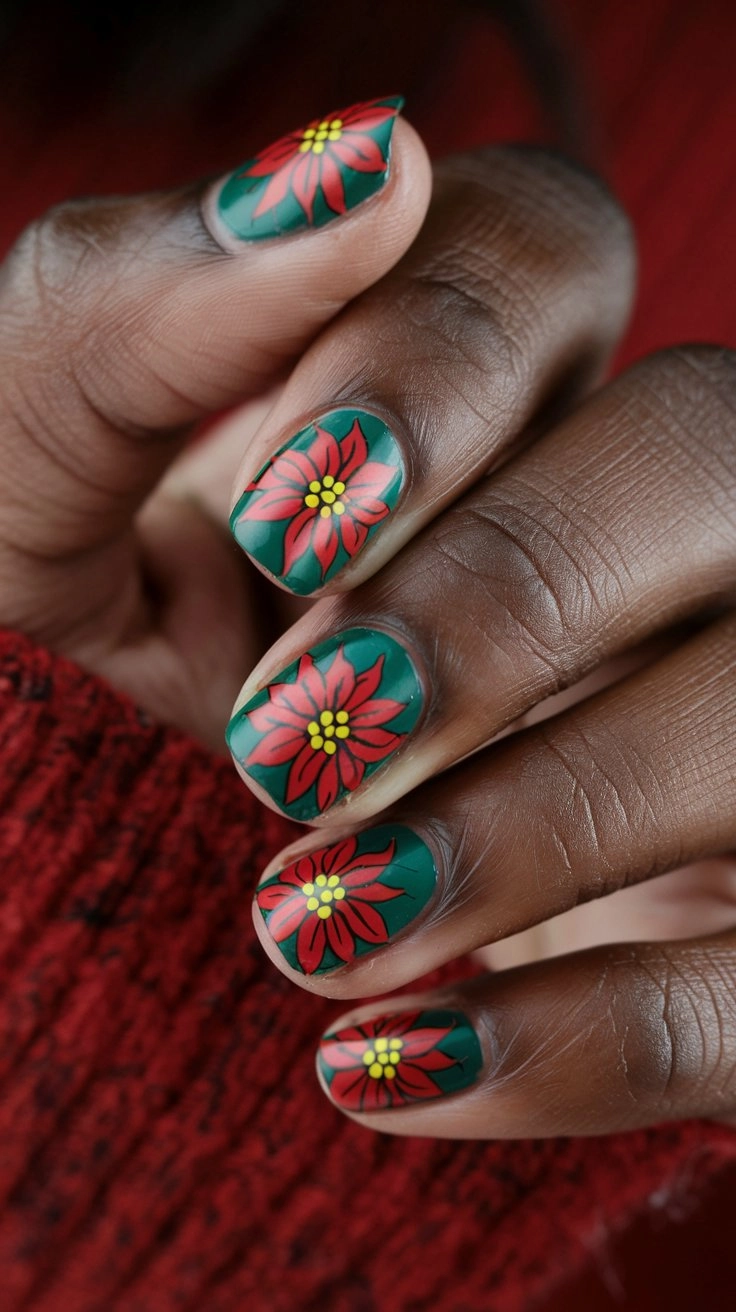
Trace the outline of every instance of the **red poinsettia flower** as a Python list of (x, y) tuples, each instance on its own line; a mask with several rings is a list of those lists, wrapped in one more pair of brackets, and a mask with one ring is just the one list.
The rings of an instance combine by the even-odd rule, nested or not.
[(395, 1017), (381, 1018), (341, 1030), (324, 1038), (320, 1047), (321, 1061), (334, 1075), (330, 1081), (330, 1094), (342, 1107), (358, 1111), (368, 1111), (441, 1096), (443, 1091), (432, 1075), (456, 1065), (455, 1059), (442, 1052), (437, 1046), (451, 1031), (446, 1028), (416, 1025), (420, 1012)]
[(372, 101), (334, 112), (322, 119), (314, 119), (304, 128), (288, 134), (260, 153), (237, 177), (270, 178), (254, 212), (254, 218), (258, 218), (285, 200), (291, 192), (312, 224), (315, 193), (320, 186), (326, 202), (334, 214), (343, 214), (347, 208), (342, 173), (345, 167), (361, 173), (377, 173), (385, 171), (388, 162), (378, 144), (370, 134), (397, 114), (397, 107)]
[(290, 806), (316, 784), (318, 810), (326, 811), (343, 791), (352, 791), (361, 783), (367, 763), (380, 762), (398, 746), (404, 735), (382, 728), (405, 709), (405, 704), (393, 699), (373, 697), (381, 683), (384, 660), (383, 654), (364, 672), (357, 674), (340, 644), (328, 669), (323, 671), (308, 653), (301, 657), (294, 682), (271, 684), (268, 701), (248, 713), (249, 724), (263, 736), (244, 761), (245, 768), (254, 765), (281, 765), (291, 761), (285, 792), (285, 803)]
[(334, 562), (340, 543), (351, 557), (361, 549), (371, 528), (389, 514), (391, 508), (381, 498), (397, 474), (397, 467), (368, 459), (368, 447), (358, 419), (342, 440), (315, 424), (315, 439), (306, 450), (289, 449), (276, 456), (268, 468), (246, 491), (261, 494), (248, 503), (245, 519), (264, 522), (292, 519), (285, 533), (283, 571), (285, 576), (306, 553), (311, 552), (319, 559), (323, 579)]
[(396, 844), (393, 839), (382, 852), (368, 852), (357, 855), (358, 842), (355, 836), (343, 842), (308, 854), (279, 873), (277, 881), (267, 883), (257, 890), (256, 901), (260, 910), (266, 914), (268, 930), (278, 944), (297, 932), (296, 957), (305, 975), (319, 971), (328, 946), (343, 963), (355, 957), (356, 940), (376, 946), (388, 941), (387, 925), (374, 904), (400, 897), (405, 890), (386, 886), (379, 881), (393, 859)]

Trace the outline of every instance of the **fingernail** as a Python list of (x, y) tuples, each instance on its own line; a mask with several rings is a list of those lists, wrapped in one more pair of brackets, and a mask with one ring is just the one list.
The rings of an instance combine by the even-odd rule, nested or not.
[(338, 1106), (352, 1111), (369, 1112), (447, 1096), (472, 1085), (477, 1079), (483, 1064), (483, 1056), (477, 1033), (463, 1013), (449, 1010), (426, 1010), (381, 1017), (325, 1034), (320, 1042), (317, 1058), (318, 1067), (332, 1099)]
[(328, 847), (306, 854), (258, 886), (255, 899), (269, 932), (290, 966), (305, 975), (325, 974), (388, 943), (420, 914), (434, 892), (438, 872), (430, 849), (412, 830), (401, 826), (376, 826)]
[(314, 647), (277, 676), (234, 715), (227, 729), (228, 746), (246, 773), (265, 790), (284, 813), (304, 822), (329, 810), (390, 760), (418, 723), (424, 701), (418, 674), (405, 648), (383, 632), (353, 628)]
[(391, 140), (394, 122), (405, 101), (397, 96), (357, 104), (347, 109), (335, 111), (283, 137), (235, 170), (225, 182), (218, 200), (219, 216), (235, 236), (243, 240), (262, 240), (312, 227), (320, 227), (374, 195), (385, 183), (389, 175)]
[(231, 530), (243, 549), (292, 591), (304, 596), (323, 586), (362, 550), (368, 540), (396, 507), (405, 475), (398, 443), (385, 422), (362, 410), (343, 408), (331, 412), (296, 433), (259, 472), (238, 501), (230, 519)]

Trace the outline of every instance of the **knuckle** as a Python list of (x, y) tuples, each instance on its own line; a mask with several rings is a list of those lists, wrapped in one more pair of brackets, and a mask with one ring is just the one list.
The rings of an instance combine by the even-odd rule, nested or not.
[[(631, 372), (638, 391), (639, 403), (663, 431), (669, 446), (679, 449), (691, 462), (711, 453), (717, 458), (713, 471), (723, 473), (723, 460), (736, 446), (736, 351), (719, 345), (704, 343), (688, 343), (659, 351), (638, 364)], [(736, 476), (736, 465), (729, 464), (729, 473)]]

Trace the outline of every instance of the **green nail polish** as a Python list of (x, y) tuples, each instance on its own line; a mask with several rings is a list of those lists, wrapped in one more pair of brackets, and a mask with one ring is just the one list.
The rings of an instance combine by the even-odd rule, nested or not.
[(303, 429), (285, 444), (255, 477), (237, 503), (230, 520), (232, 532), (243, 549), (294, 592), (304, 596), (320, 588), (356, 556), (397, 505), (404, 479), (403, 463), (397, 441), (383, 420), (362, 410), (346, 408), (334, 410)]
[(470, 1086), (477, 1080), (483, 1065), (483, 1054), (476, 1031), (463, 1013), (449, 1010), (425, 1010), (380, 1017), (325, 1034), (320, 1043), (317, 1060), (319, 1070), (335, 1103), (350, 1111), (371, 1112), (447, 1096)]
[(378, 630), (351, 629), (319, 644), (282, 672), (234, 715), (227, 729), (228, 746), (245, 771), (267, 792), (284, 813), (305, 822), (327, 811), (389, 761), (418, 723), (424, 702), (419, 676), (404, 646)]
[(431, 851), (415, 832), (404, 826), (377, 826), (303, 856), (259, 885), (255, 899), (269, 932), (290, 966), (306, 975), (323, 974), (384, 946), (419, 915), (435, 891), (437, 872)]
[(404, 103), (402, 96), (364, 102), (311, 121), (308, 126), (284, 136), (231, 174), (222, 189), (217, 203), (221, 219), (238, 239), (255, 241), (271, 238), (311, 227), (318, 228), (352, 209), (379, 191), (389, 176), (391, 138), (395, 120)]

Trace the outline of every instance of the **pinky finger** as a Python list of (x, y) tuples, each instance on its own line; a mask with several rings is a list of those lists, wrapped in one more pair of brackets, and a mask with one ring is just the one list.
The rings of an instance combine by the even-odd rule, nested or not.
[(451, 1138), (520, 1138), (611, 1133), (694, 1116), (727, 1121), (736, 1114), (736, 930), (708, 938), (669, 944), (630, 944), (599, 948), (470, 981), (451, 993), (401, 997), (401, 1009), (364, 1007), (345, 1016), (321, 1040), (317, 1061), (321, 1084), (336, 1105), (368, 1127), (390, 1133)]

